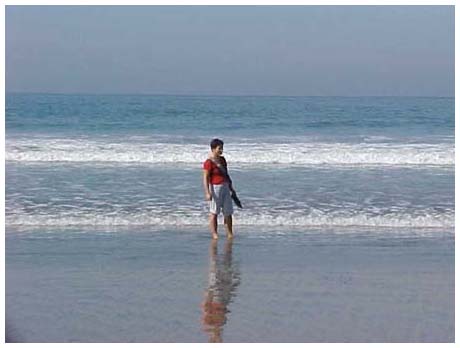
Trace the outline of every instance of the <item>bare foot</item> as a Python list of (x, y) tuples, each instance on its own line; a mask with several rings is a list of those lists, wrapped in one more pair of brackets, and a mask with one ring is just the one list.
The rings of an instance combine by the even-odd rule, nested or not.
[(218, 234), (213, 233), (212, 236), (213, 239), (216, 240), (218, 239)]
[(227, 236), (228, 239), (233, 239), (233, 233), (228, 233)]

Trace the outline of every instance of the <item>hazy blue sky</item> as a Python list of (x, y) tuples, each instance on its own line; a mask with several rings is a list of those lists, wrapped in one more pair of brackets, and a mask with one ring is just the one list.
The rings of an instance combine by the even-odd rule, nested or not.
[(73, 93), (121, 93), (251, 95), (389, 95), (454, 96), (454, 6), (240, 6), (236, 7), (220, 6), (6, 6), (6, 91)]

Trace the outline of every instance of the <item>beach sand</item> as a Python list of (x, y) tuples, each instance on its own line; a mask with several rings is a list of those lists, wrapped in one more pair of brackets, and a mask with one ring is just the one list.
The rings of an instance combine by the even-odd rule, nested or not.
[(296, 231), (285, 228), (267, 230), (237, 227), (234, 242), (227, 242), (222, 231), (218, 243), (213, 243), (206, 228), (164, 228), (138, 227), (121, 230), (53, 230), (39, 229), (24, 231), (7, 228), (6, 241), (6, 315), (7, 339), (11, 342), (434, 342), (454, 342), (454, 239), (452, 233), (434, 233), (422, 236), (420, 232), (332, 230), (321, 229)]

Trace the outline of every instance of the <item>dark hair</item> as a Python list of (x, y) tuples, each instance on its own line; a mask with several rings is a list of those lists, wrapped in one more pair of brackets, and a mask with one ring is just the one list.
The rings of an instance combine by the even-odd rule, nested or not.
[(216, 138), (217, 139), (213, 139), (210, 144), (211, 149), (213, 149), (219, 146), (221, 146), (221, 148), (224, 144), (225, 143), (221, 140)]

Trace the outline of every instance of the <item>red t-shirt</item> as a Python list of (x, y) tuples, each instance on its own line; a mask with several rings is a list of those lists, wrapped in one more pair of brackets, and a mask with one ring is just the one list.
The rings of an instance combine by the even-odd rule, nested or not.
[[(210, 183), (214, 185), (218, 185), (223, 183), (227, 180), (226, 179), (221, 173), (219, 169), (216, 164), (209, 159), (208, 159), (204, 162), (203, 167), (203, 169), (209, 171), (210, 173), (211, 178), (210, 179)], [(221, 157), (221, 162), (224, 167), (228, 167), (226, 161), (224, 157)]]

